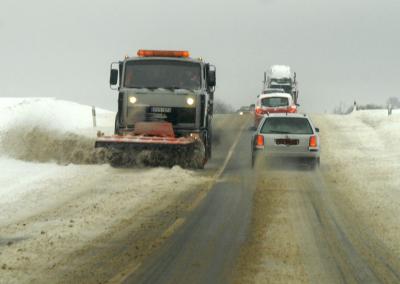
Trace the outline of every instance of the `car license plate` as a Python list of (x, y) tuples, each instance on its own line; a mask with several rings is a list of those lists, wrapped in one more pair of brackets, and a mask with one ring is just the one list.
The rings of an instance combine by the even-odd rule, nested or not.
[(156, 113), (171, 113), (172, 109), (169, 107), (151, 107), (151, 112)]
[(297, 145), (299, 144), (299, 140), (297, 139), (276, 139), (275, 141), (277, 145)]

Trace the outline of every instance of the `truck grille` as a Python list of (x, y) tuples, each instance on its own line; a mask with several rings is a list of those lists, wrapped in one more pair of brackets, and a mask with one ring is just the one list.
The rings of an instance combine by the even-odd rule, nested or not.
[(156, 121), (166, 121), (172, 123), (173, 125), (180, 124), (194, 124), (196, 119), (196, 108), (189, 108), (167, 107), (156, 107), (150, 106), (148, 107), (132, 107), (128, 108), (128, 124), (133, 124), (138, 121), (149, 121), (147, 122)]

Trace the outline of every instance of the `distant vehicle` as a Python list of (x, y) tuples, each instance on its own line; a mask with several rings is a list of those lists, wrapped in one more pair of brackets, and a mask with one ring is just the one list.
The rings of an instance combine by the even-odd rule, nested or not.
[(259, 95), (255, 106), (254, 125), (256, 128), (264, 115), (271, 113), (297, 113), (297, 105), (295, 104), (291, 95), (286, 93), (270, 93), (268, 94), (263, 94)]
[(291, 94), (294, 102), (297, 103), (298, 99), (299, 90), (298, 89), (298, 84), (296, 76), (296, 72), (292, 72), (290, 67), (285, 65), (274, 65), (269, 68), (267, 72), (264, 72), (264, 76), (263, 87), (262, 93), (268, 93), (270, 89), (277, 89), (282, 90), (286, 93)]
[(252, 166), (254, 166), (256, 159), (265, 158), (269, 160), (273, 160), (273, 158), (286, 159), (293, 159), (305, 162), (313, 169), (319, 166), (320, 162), (320, 141), (318, 133), (319, 129), (315, 127), (308, 116), (304, 114), (270, 114), (262, 119), (255, 133), (253, 134), (251, 143), (252, 147)]
[(250, 108), (250, 112), (253, 113), (255, 112), (255, 104), (252, 104), (248, 107)]
[(240, 115), (243, 115), (251, 112), (250, 106), (244, 106), (240, 107), (236, 112)]

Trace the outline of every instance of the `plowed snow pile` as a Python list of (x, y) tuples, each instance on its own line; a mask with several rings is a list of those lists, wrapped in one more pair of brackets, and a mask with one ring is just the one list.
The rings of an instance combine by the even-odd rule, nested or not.
[(113, 127), (114, 113), (100, 109), (96, 109), (98, 128), (92, 128), (92, 111), (91, 107), (78, 104), (49, 98), (27, 99), (3, 98), (0, 101), (0, 155), (5, 155), (9, 157), (27, 161), (49, 162), (52, 161), (62, 164), (67, 164), (71, 163), (80, 164), (104, 163), (104, 152), (94, 149), (94, 143), (96, 135), (97, 129), (108, 130)]
[[(115, 114), (106, 110), (97, 109), (97, 128), (93, 128), (91, 107), (54, 99), (40, 98), (34, 99), (0, 98), (0, 209), (0, 283), (65, 283), (66, 270), (72, 269), (74, 261), (61, 265), (62, 261), (77, 251), (108, 240), (113, 232), (126, 228), (144, 225), (163, 209), (174, 204), (182, 196), (193, 192), (209, 180), (198, 173), (179, 168), (115, 169), (106, 164), (102, 164), (102, 155), (92, 149), (97, 130), (112, 134)], [(55, 278), (48, 279), (51, 271)], [(173, 210), (168, 210), (169, 214), (175, 214)]]
[(399, 217), (400, 211), (400, 110), (394, 110), (392, 115), (388, 116), (386, 110), (368, 110), (352, 112), (352, 114), (341, 116), (337, 115), (315, 116), (315, 122), (321, 129), (321, 135), (323, 148), (321, 164), (327, 166), (322, 168), (337, 190), (336, 194), (345, 200), (353, 210), (354, 218), (361, 220), (372, 230), (375, 236), (391, 250), (400, 256), (400, 221)]

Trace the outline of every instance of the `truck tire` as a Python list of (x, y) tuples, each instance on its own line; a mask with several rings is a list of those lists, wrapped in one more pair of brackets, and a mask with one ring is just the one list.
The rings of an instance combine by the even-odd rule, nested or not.
[(120, 134), (119, 131), (120, 127), (119, 122), (119, 113), (117, 112), (115, 119), (115, 126), (114, 133), (115, 135), (119, 135)]

